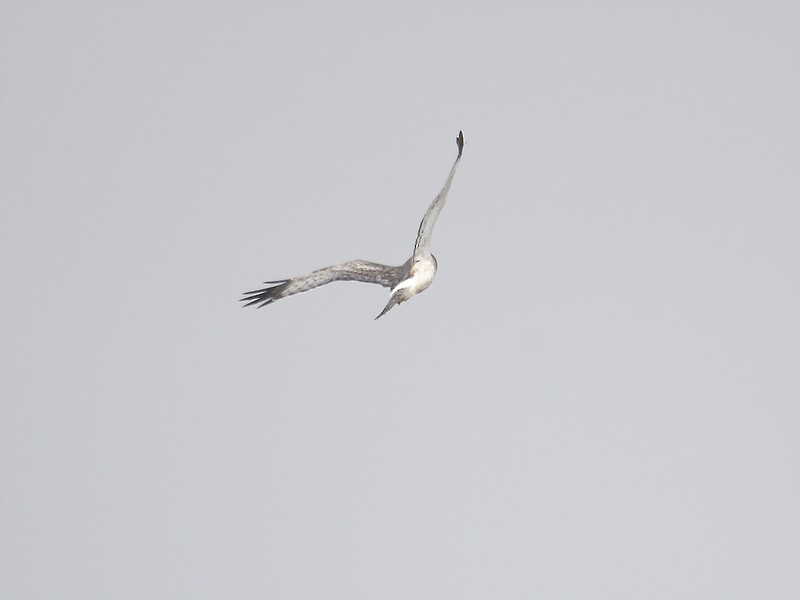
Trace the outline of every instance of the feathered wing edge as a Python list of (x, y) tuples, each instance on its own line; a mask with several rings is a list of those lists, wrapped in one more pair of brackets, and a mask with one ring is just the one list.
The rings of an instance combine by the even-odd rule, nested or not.
[(354, 260), (349, 262), (320, 269), (307, 275), (284, 280), (264, 281), (268, 287), (244, 293), (240, 301), (244, 303), (243, 307), (255, 305), (259, 308), (272, 303), (282, 298), (307, 291), (335, 281), (354, 281), (377, 284), (384, 287), (393, 288), (401, 281), (407, 277), (411, 266), (411, 259), (401, 266), (390, 266), (362, 260)]
[(458, 154), (450, 171), (447, 179), (441, 191), (432, 202), (425, 214), (420, 224), (415, 244), (414, 253), (414, 257), (418, 258), (428, 252), (434, 226), (439, 214), (444, 206), (450, 188), (458, 165), (462, 156), (464, 144), (464, 137), (461, 130), (456, 140), (458, 150)]
[(269, 287), (250, 291), (244, 293), (240, 301), (244, 302), (243, 307), (247, 307), (258, 303), (257, 309), (269, 304), (285, 296), (283, 292), (286, 286), (291, 280), (275, 280), (262, 282)]

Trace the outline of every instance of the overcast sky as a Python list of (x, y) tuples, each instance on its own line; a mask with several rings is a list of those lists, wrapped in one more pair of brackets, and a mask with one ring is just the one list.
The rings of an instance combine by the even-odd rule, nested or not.
[[(748, 598), (797, 599), (800, 595), (800, 11), (798, 2), (366, 2), (11, 2), (0, 8), (0, 303), (0, 597), (34, 599), (277, 598), (315, 599)], [(261, 283), (356, 258), (401, 265), (411, 254), (419, 221), (448, 174), (459, 129), (466, 135), (465, 153), (432, 240), (440, 271), (430, 289), (375, 321), (390, 292), (381, 287), (341, 282), (257, 310), (240, 308), (238, 297)]]

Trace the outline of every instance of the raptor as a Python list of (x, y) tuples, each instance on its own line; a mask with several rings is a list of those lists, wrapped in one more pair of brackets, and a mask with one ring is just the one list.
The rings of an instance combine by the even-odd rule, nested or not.
[(412, 256), (402, 266), (391, 266), (363, 260), (355, 260), (323, 268), (305, 275), (282, 280), (264, 281), (266, 287), (245, 293), (242, 298), (243, 306), (255, 305), (259, 308), (286, 297), (303, 292), (337, 281), (355, 281), (380, 285), (391, 290), (389, 301), (376, 319), (386, 314), (391, 308), (408, 300), (429, 287), (434, 279), (438, 265), (435, 257), (430, 251), (431, 238), (435, 223), (447, 199), (448, 193), (463, 152), (464, 142), (464, 134), (460, 131), (456, 140), (458, 154), (442, 189), (430, 205), (420, 224)]

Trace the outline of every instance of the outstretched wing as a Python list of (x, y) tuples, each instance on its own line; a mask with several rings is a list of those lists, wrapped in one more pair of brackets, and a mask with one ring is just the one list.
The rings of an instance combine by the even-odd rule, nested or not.
[(247, 306), (257, 304), (258, 308), (272, 303), (279, 299), (310, 290), (335, 281), (356, 281), (377, 284), (384, 287), (393, 288), (408, 275), (411, 261), (399, 267), (391, 266), (360, 260), (354, 260), (341, 264), (319, 269), (307, 275), (284, 280), (266, 281), (267, 287), (245, 293), (241, 300)]
[(433, 229), (436, 221), (446, 201), (447, 197), (456, 169), (461, 158), (464, 144), (464, 140), (463, 133), (460, 131), (456, 141), (458, 149), (458, 155), (455, 161), (443, 188), (431, 204), (422, 220), (419, 228), (414, 251), (414, 259), (422, 258), (430, 253), (430, 245)]

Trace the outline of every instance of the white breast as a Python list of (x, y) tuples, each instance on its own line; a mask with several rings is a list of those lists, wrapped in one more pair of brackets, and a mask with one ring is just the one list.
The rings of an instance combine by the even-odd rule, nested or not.
[(409, 297), (425, 290), (431, 285), (436, 273), (436, 265), (434, 259), (428, 258), (415, 262), (410, 269), (410, 276), (398, 284), (392, 291), (392, 293), (400, 289), (408, 289)]

